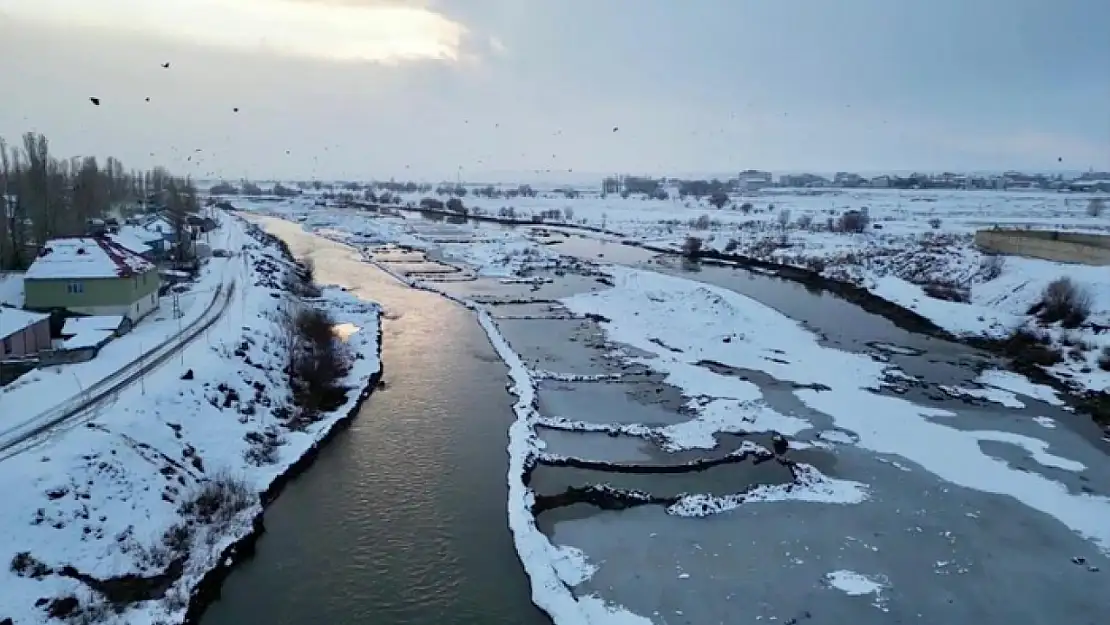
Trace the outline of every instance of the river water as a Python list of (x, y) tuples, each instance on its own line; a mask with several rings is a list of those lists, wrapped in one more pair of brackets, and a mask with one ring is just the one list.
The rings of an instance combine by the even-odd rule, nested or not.
[(267, 227), (289, 243), (295, 254), (313, 257), (319, 281), (342, 285), (383, 305), (385, 387), (375, 391), (351, 426), (323, 449), (312, 468), (290, 484), (265, 514), (266, 533), (258, 540), (256, 555), (238, 566), (224, 583), (221, 599), (209, 607), (201, 621), (206, 625), (428, 624), (545, 625), (551, 621), (530, 603), (528, 583), (515, 553), (506, 521), (507, 429), (513, 418), (504, 367), (469, 312), (441, 297), (403, 287), (387, 275), (352, 256), (348, 248), (303, 232), (297, 225), (267, 219)]

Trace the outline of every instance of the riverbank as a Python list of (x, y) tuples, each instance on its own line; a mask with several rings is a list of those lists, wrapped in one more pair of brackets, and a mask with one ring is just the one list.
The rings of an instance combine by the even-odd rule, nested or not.
[[(379, 308), (338, 289), (313, 287), (310, 277), (273, 238), (229, 218), (240, 231), (231, 268), (239, 272), (236, 296), (223, 318), (179, 357), (150, 373), (139, 385), (122, 390), (115, 402), (70, 428), (57, 431), (34, 448), (3, 462), (2, 485), (11, 503), (0, 512), (6, 531), (0, 554), (10, 566), (0, 573), (0, 622), (28, 623), (79, 622), (146, 624), (193, 621), (215, 594), (229, 566), (246, 554), (260, 531), (262, 510), (357, 410), (381, 377)], [(297, 373), (297, 387), (291, 389), (287, 365), (303, 343), (290, 331), (289, 316), (334, 323), (340, 339), (318, 339), (335, 345), (341, 373), (325, 393)]]

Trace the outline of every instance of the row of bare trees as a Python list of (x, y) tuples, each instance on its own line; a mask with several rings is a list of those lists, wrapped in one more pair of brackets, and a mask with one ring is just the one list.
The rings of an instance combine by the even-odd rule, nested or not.
[(59, 158), (50, 154), (49, 143), (44, 134), (29, 132), (22, 135), (20, 144), (10, 144), (0, 137), (0, 270), (25, 268), (31, 263), (34, 246), (51, 238), (84, 234), (89, 219), (123, 215), (123, 211), (155, 196), (176, 222), (185, 223), (185, 214), (198, 208), (196, 188), (189, 179), (177, 178), (161, 166), (148, 171), (126, 170), (119, 160), (109, 156), (102, 164), (93, 156)]

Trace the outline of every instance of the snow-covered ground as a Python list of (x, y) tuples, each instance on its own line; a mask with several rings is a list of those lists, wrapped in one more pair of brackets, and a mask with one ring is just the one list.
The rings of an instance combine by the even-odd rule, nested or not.
[[(240, 221), (228, 217), (226, 248), (237, 252), (218, 273), (238, 284), (231, 303), (221, 320), (177, 356), (126, 389), (75, 427), (59, 427), (47, 440), (0, 463), (0, 487), (6, 495), (0, 510), (0, 561), (0, 621), (21, 625), (52, 622), (51, 614), (76, 622), (145, 624), (181, 622), (192, 592), (205, 573), (219, 564), (225, 548), (250, 533), (261, 508), (259, 495), (347, 415), (381, 365), (378, 359), (379, 311), (375, 304), (359, 300), (339, 289), (325, 288), (319, 297), (295, 302), (285, 283), (292, 266), (275, 247), (251, 238)], [(351, 365), (342, 383), (348, 389), (344, 405), (315, 419), (297, 419), (286, 370), (290, 340), (280, 320), (297, 304), (326, 309), (339, 327)], [(4, 398), (3, 418), (16, 416), (14, 395)], [(56, 379), (46, 394), (58, 400), (61, 374), (42, 374)]]
[(15, 307), (22, 307), (24, 300), (23, 277), (23, 272), (0, 272), (0, 305), (5, 305)]

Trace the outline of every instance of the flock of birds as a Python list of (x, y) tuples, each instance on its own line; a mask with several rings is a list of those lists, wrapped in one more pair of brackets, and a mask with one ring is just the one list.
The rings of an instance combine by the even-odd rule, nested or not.
[[(100, 106), (102, 100), (98, 97), (90, 97), (89, 100), (95, 106)], [(170, 62), (165, 62), (161, 64), (161, 69), (170, 69)], [(618, 126), (614, 126), (611, 131), (614, 133), (618, 132), (619, 128)], [(237, 114), (240, 110), (239, 107), (233, 107), (232, 111)], [(573, 168), (568, 168), (567, 170), (568, 174), (573, 172)], [(190, 155), (186, 160), (192, 162), (192, 156)], [(284, 154), (288, 155), (291, 153), (290, 150), (286, 150)], [(150, 97), (146, 97), (144, 101), (150, 102)], [(1058, 157), (1057, 161), (1062, 162), (1062, 157)], [(542, 171), (546, 173), (550, 173), (550, 169)], [(561, 131), (556, 131), (556, 135), (561, 134)], [(542, 170), (536, 170), (536, 173), (541, 173)], [(552, 158), (558, 157), (553, 153)], [(469, 123), (468, 120), (464, 120), (464, 123)], [(499, 124), (495, 124), (495, 127), (499, 127)], [(406, 169), (408, 169), (410, 165), (406, 165)], [(481, 160), (476, 161), (481, 164)]]

